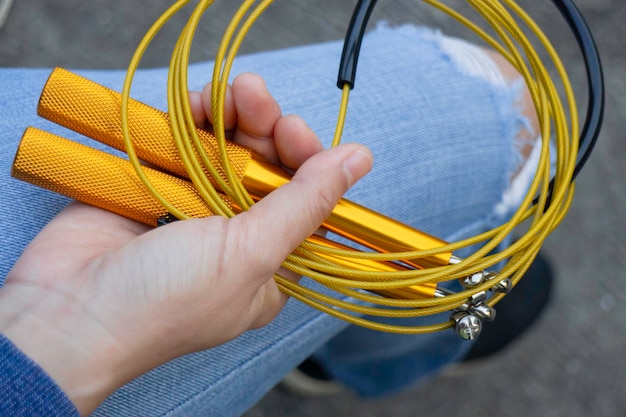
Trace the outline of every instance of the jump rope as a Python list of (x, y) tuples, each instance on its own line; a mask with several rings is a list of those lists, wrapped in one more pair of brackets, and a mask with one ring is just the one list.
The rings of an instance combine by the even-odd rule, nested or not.
[[(355, 249), (320, 236), (311, 236), (284, 261), (283, 266), (332, 290), (332, 296), (277, 275), (273, 276), (282, 291), (300, 301), (333, 316), (378, 331), (415, 334), (453, 329), (465, 340), (477, 337), (485, 320), (495, 319), (495, 306), (523, 277), (548, 235), (563, 221), (574, 196), (574, 179), (586, 162), (599, 135), (604, 110), (604, 83), (598, 51), (582, 15), (570, 0), (553, 0), (575, 34), (586, 65), (589, 99), (584, 126), (580, 129), (576, 102), (567, 73), (553, 46), (530, 16), (512, 0), (466, 0), (493, 30), (494, 37), (454, 9), (434, 0), (423, 0), (472, 30), (516, 68), (528, 86), (539, 120), (542, 142), (536, 173), (524, 199), (508, 223), (465, 240), (449, 243), (342, 198), (323, 227), (369, 249)], [(214, 1), (199, 0), (177, 42), (169, 65), (167, 114), (130, 99), (130, 89), (141, 58), (158, 32), (189, 0), (176, 1), (149, 29), (131, 60), (121, 95), (62, 69), (54, 70), (42, 93), (38, 109), (41, 116), (127, 153), (128, 161), (34, 128), (27, 128), (19, 147), (11, 174), (17, 178), (153, 226), (165, 225), (171, 221), (213, 215), (231, 217), (250, 208), (257, 200), (288, 181), (291, 174), (262, 160), (249, 150), (227, 140), (224, 124), (224, 106), (229, 74), (238, 51), (251, 27), (273, 1), (245, 0), (228, 25), (218, 49), (213, 70), (211, 94), (214, 123), (212, 133), (195, 127), (188, 98), (187, 70), (193, 38), (201, 19)], [(337, 85), (343, 92), (332, 146), (340, 143), (363, 35), (376, 0), (358, 0), (344, 43)], [(448, 321), (426, 325), (402, 325), (402, 318), (423, 317), (449, 312)], [(557, 74), (557, 83), (552, 79), (526, 31), (542, 46)], [(501, 242), (514, 232), (521, 236), (505, 249), (498, 250)], [(469, 246), (478, 248), (463, 260), (453, 254)], [(554, 141), (555, 171), (551, 176), (550, 138)], [(458, 281), (462, 289), (453, 293), (443, 282)], [(490, 269), (501, 262), (504, 266), (497, 272)]]

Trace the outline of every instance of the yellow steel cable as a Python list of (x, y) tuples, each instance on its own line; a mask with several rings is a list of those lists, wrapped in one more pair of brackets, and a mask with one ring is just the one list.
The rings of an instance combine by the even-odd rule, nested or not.
[[(453, 324), (449, 321), (435, 325), (409, 326), (374, 322), (361, 315), (398, 318), (426, 316), (453, 310), (462, 306), (473, 296), (491, 288), (496, 281), (490, 280), (456, 293), (428, 299), (392, 298), (372, 293), (455, 280), (490, 268), (505, 261), (497, 279), (510, 278), (516, 284), (529, 267), (547, 236), (561, 223), (573, 199), (574, 189), (572, 179), (578, 148), (578, 118), (574, 94), (564, 67), (548, 39), (528, 15), (513, 0), (467, 0), (477, 13), (492, 29), (495, 36), (488, 34), (463, 15), (435, 0), (423, 1), (444, 12), (470, 29), (511, 63), (526, 82), (538, 116), (542, 143), (537, 170), (524, 200), (507, 223), (473, 237), (431, 249), (388, 253), (357, 251), (340, 247), (330, 247), (311, 241), (304, 242), (283, 262), (285, 267), (333, 290), (335, 295), (324, 294), (276, 275), (275, 280), (282, 291), (315, 308), (351, 323), (376, 330), (400, 333), (423, 333), (447, 329)], [(173, 136), (183, 164), (192, 182), (210, 211), (229, 217), (252, 206), (253, 201), (231, 164), (226, 149), (227, 140), (224, 119), (225, 98), (231, 67), (250, 28), (273, 1), (244, 0), (225, 31), (217, 52), (213, 70), (211, 94), (214, 131), (221, 165), (217, 166), (212, 162), (196, 133), (188, 97), (187, 69), (193, 37), (202, 16), (213, 3), (209, 0), (201, 0), (195, 8), (173, 51), (168, 80), (168, 103)], [(130, 160), (143, 184), (160, 204), (177, 218), (186, 219), (188, 215), (169, 203), (145, 176), (134, 150), (128, 123), (128, 106), (132, 81), (142, 55), (158, 31), (189, 1), (178, 1), (157, 20), (141, 42), (130, 64), (122, 93), (122, 121), (124, 141)], [(352, 268), (338, 262), (337, 258), (382, 262), (410, 260), (417, 262), (436, 254), (450, 253), (476, 244), (477, 249), (458, 263), (421, 269), (405, 268), (395, 270)], [(340, 142), (348, 108), (349, 88), (346, 84), (343, 89), (332, 147)], [(557, 72), (558, 88), (539, 57), (533, 42), (541, 45)], [(550, 137), (554, 140), (556, 171), (551, 198), (548, 202), (551, 167)], [(496, 250), (502, 242), (524, 223), (525, 233), (505, 249)], [(505, 296), (497, 293), (486, 301), (492, 307)], [(224, 194), (238, 208), (234, 211), (223, 199)], [(559, 95), (559, 88), (565, 93), (566, 109)], [(533, 34), (532, 42), (524, 32)]]
[[(224, 216), (233, 217), (234, 211), (230, 210), (219, 196), (215, 188), (204, 174), (204, 172), (200, 173), (199, 163), (195, 157), (196, 148), (193, 147), (192, 140), (190, 140), (190, 135), (195, 135), (196, 131), (188, 128), (188, 123), (185, 119), (185, 112), (190, 111), (187, 107), (190, 105), (188, 100), (181, 100), (180, 89), (177, 80), (182, 79), (182, 83), (186, 84), (186, 73), (179, 71), (180, 65), (176, 65), (179, 60), (185, 60), (178, 54), (174, 54), (168, 79), (168, 93), (171, 123), (174, 140), (184, 165), (187, 169), (188, 176), (196, 187), (199, 193), (215, 213)], [(207, 170), (218, 178), (218, 183), (222, 180), (213, 165), (209, 163)], [(179, 44), (183, 43), (183, 36), (179, 40)], [(176, 48), (175, 52), (180, 52), (182, 48)]]
[(337, 146), (340, 142), (344, 127), (347, 114), (347, 110), (350, 92), (350, 87), (347, 83), (342, 86), (342, 98), (338, 115), (338, 119), (335, 132), (331, 146)]
[[(234, 30), (254, 3), (254, 0), (247, 0), (240, 8), (226, 31), (216, 57), (212, 88), (212, 108), (216, 137), (220, 146), (220, 154), (224, 167), (230, 166), (225, 144), (226, 140), (223, 119), (223, 112), (228, 78), (235, 56), (247, 33), (253, 24), (264, 10), (271, 4), (273, 0), (265, 0), (260, 3), (241, 24), (241, 28), (233, 40), (229, 51), (228, 44), (232, 38)], [(249, 208), (253, 203), (252, 199), (243, 186), (241, 182), (231, 169), (227, 169), (228, 179), (232, 184), (234, 193), (233, 198), (243, 209)], [(228, 55), (224, 56), (228, 49)]]
[(172, 5), (153, 25), (142, 40), (130, 62), (123, 88), (122, 95), (121, 115), (122, 127), (126, 152), (138, 176), (147, 189), (159, 203), (165, 207), (171, 214), (180, 219), (186, 219), (188, 216), (163, 198), (144, 173), (139, 160), (134, 149), (128, 123), (128, 104), (130, 96), (130, 91), (134, 74), (145, 51), (154, 37), (166, 22), (186, 4), (189, 0), (181, 0)]

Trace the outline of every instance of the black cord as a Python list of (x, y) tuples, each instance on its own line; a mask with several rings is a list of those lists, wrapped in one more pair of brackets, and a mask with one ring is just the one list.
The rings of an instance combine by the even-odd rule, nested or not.
[[(588, 101), (586, 118), (580, 135), (578, 156), (572, 179), (573, 181), (586, 163), (597, 141), (601, 128), (604, 113), (605, 97), (604, 77), (599, 53), (590, 30), (581, 13), (571, 0), (553, 0), (553, 2), (569, 25), (576, 38), (585, 63), (589, 96)], [(354, 89), (357, 64), (363, 36), (370, 16), (377, 0), (359, 0), (352, 15), (344, 42), (337, 84), (341, 90), (346, 83)], [(555, 180), (552, 180), (550, 185), (546, 209), (549, 205)]]
[(353, 12), (347, 33), (344, 42), (338, 77), (337, 85), (339, 89), (343, 89), (344, 84), (348, 84), (351, 89), (354, 88), (358, 58), (363, 37), (369, 18), (373, 10), (377, 0), (359, 0)]
[(598, 139), (604, 114), (605, 100), (605, 88), (603, 70), (598, 50), (590, 30), (581, 13), (571, 0), (552, 0), (570, 26), (580, 47), (585, 64), (587, 77), (588, 93), (589, 93), (586, 118), (580, 137), (579, 143), (580, 147), (573, 179), (576, 177), (587, 161)]

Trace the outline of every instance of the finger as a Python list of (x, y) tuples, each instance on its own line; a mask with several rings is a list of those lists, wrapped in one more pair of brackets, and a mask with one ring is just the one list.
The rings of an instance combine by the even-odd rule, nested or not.
[(273, 163), (280, 163), (274, 144), (274, 127), (283, 114), (280, 107), (268, 90), (264, 81), (260, 76), (249, 73), (238, 76), (234, 81), (232, 89), (237, 116), (237, 129), (233, 139), (238, 143), (254, 150)]
[(202, 96), (200, 92), (195, 91), (191, 91), (188, 93), (191, 111), (196, 128), (204, 128), (207, 121), (207, 117), (202, 100)]
[[(235, 258), (248, 260), (242, 268), (254, 268), (260, 278), (270, 276), (275, 272), (283, 261), (298, 245), (315, 231), (327, 217), (348, 188), (369, 171), (372, 165), (372, 156), (367, 148), (356, 144), (346, 144), (316, 154), (303, 164), (290, 182), (271, 193), (248, 211), (232, 219), (229, 225), (230, 235), (237, 238), (230, 240), (232, 247), (227, 246), (225, 251)], [(231, 258), (229, 264), (242, 264)], [(240, 275), (245, 276), (244, 270)]]
[[(228, 131), (235, 129), (237, 122), (237, 113), (235, 107), (233, 96), (232, 87), (228, 84), (226, 91), (224, 102), (223, 116), (224, 126), (224, 130)], [(205, 86), (201, 94), (202, 102), (206, 117), (211, 124), (214, 125), (214, 121), (212, 107), (212, 84), (208, 82)]]
[(297, 116), (293, 115), (289, 115), (279, 119), (275, 125), (274, 134), (274, 141), (277, 153), (280, 160), (283, 165), (291, 169), (295, 170), (300, 167), (303, 163), (313, 155), (323, 150), (323, 146), (316, 134), (310, 129), (304, 120)]

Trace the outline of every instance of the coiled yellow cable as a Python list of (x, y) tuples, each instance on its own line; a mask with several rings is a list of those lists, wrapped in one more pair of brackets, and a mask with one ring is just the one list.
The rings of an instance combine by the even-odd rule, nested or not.
[[(565, 69), (550, 42), (528, 15), (513, 0), (467, 0), (496, 33), (494, 38), (464, 16), (435, 0), (423, 0), (428, 4), (446, 13), (473, 31), (488, 44), (504, 56), (520, 73), (527, 84), (538, 115), (543, 142), (536, 174), (520, 207), (506, 224), (468, 239), (429, 250), (393, 253), (364, 252), (329, 247), (310, 241), (305, 242), (285, 260), (284, 266), (323, 285), (348, 298), (340, 299), (326, 295), (288, 280), (276, 273), (275, 280), (282, 291), (311, 306), (348, 322), (376, 330), (408, 334), (438, 331), (451, 327), (453, 323), (448, 320), (435, 325), (413, 326), (381, 323), (362, 317), (364, 315), (395, 318), (425, 316), (452, 311), (464, 305), (473, 297), (492, 288), (495, 281), (489, 280), (457, 293), (430, 299), (387, 298), (371, 292), (460, 279), (506, 261), (505, 265), (498, 274), (498, 279), (510, 278), (514, 286), (525, 273), (548, 235), (560, 224), (568, 210), (574, 194), (572, 179), (578, 148), (578, 118), (574, 95)], [(211, 92), (214, 133), (218, 144), (221, 166), (215, 166), (207, 155), (197, 136), (188, 98), (187, 68), (194, 34), (201, 18), (213, 2), (209, 0), (199, 0), (178, 40), (171, 58), (168, 82), (168, 101), (172, 132), (182, 160), (192, 182), (212, 212), (230, 218), (237, 213), (224, 200), (223, 195), (241, 210), (247, 210), (254, 202), (231, 166), (225, 146), (227, 140), (224, 125), (224, 105), (229, 74), (236, 55), (249, 30), (273, 0), (245, 0), (233, 17), (224, 34), (215, 59)], [(129, 65), (122, 93), (122, 124), (125, 146), (131, 162), (142, 182), (158, 202), (177, 218), (185, 219), (190, 216), (167, 201), (145, 175), (134, 149), (128, 122), (128, 110), (132, 81), (142, 56), (156, 34), (190, 0), (180, 0), (175, 3), (155, 22), (139, 45)], [(418, 260), (434, 254), (450, 253), (474, 245), (481, 246), (468, 257), (455, 264), (429, 268), (392, 271), (353, 269), (334, 262), (327, 255), (345, 258), (387, 261)], [(530, 31), (547, 53), (558, 74), (559, 87), (564, 93), (569, 108), (564, 108), (557, 88), (525, 32)], [(348, 106), (349, 89), (346, 85), (343, 90), (333, 146), (339, 143)], [(555, 141), (556, 173), (551, 197), (548, 203), (550, 175), (550, 137)], [(526, 227), (525, 233), (506, 249), (494, 252), (504, 239), (520, 227)], [(501, 300), (504, 294), (495, 294), (486, 301), (491, 307)]]

